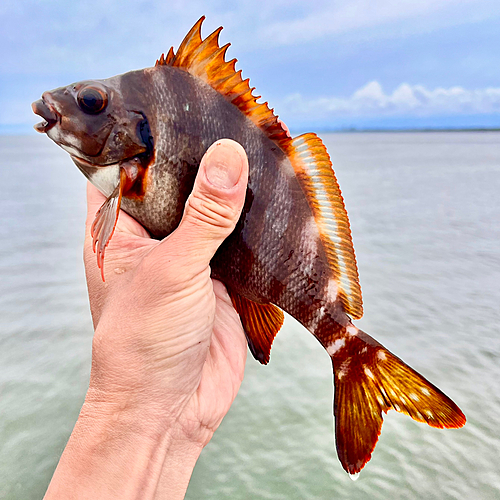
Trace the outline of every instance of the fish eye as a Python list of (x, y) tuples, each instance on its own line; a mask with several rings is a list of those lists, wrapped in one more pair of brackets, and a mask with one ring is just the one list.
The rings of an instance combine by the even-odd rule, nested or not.
[(79, 91), (77, 95), (77, 101), (79, 106), (85, 113), (90, 114), (97, 114), (103, 111), (106, 107), (108, 102), (108, 98), (107, 94), (104, 89), (94, 86), (86, 86)]

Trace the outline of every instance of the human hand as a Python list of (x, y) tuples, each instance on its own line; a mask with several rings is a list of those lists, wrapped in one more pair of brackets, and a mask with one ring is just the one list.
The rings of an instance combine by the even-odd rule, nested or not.
[[(93, 369), (90, 387), (92, 391), (117, 392), (117, 396), (131, 397), (129, 388), (138, 384), (147, 395), (155, 390), (163, 394), (159, 412), (175, 412), (173, 406), (184, 404), (183, 398), (191, 398), (189, 411), (194, 411), (201, 425), (199, 430), (216, 429), (235, 396), (242, 378), (246, 349), (246, 343), (237, 315), (223, 286), (210, 279), (209, 262), (218, 247), (234, 228), (244, 201), (248, 168), (244, 150), (236, 143), (225, 140), (216, 143), (206, 154), (179, 228), (162, 242), (150, 239), (142, 226), (122, 211), (117, 227), (106, 254), (106, 283), (102, 282), (93, 251), (90, 230), (96, 212), (105, 199), (90, 183), (88, 189), (88, 217), (84, 252), (91, 309), (96, 330), (93, 349)], [(206, 171), (207, 162), (216, 168), (211, 175), (220, 181), (221, 170), (216, 167), (222, 162), (228, 166), (236, 186), (221, 190), (207, 182)], [(219, 415), (212, 414), (214, 400), (220, 407)], [(209, 435), (196, 437), (205, 445)]]
[[(140, 472), (140, 463), (146, 461), (149, 475), (139, 490), (141, 498), (149, 498), (166, 490), (169, 498), (182, 498), (192, 470), (174, 471), (176, 465), (193, 466), (203, 446), (207, 444), (235, 398), (243, 377), (246, 354), (246, 342), (239, 318), (223, 285), (211, 279), (209, 263), (219, 245), (234, 229), (244, 202), (248, 173), (248, 164), (243, 148), (231, 140), (220, 140), (205, 153), (179, 228), (162, 241), (152, 240), (135, 220), (121, 211), (115, 233), (106, 251), (105, 268), (106, 283), (102, 282), (92, 245), (90, 226), (104, 198), (92, 185), (88, 185), (88, 216), (84, 255), (91, 310), (95, 329), (90, 386), (80, 417), (58, 468), (78, 467), (80, 477), (91, 478), (96, 489), (96, 467), (109, 467), (113, 460), (124, 472), (110, 475), (99, 471), (111, 495), (98, 498), (127, 498), (134, 485), (133, 480)], [(92, 434), (100, 436), (90, 449), (99, 451), (99, 458), (93, 457), (91, 464), (75, 463), (75, 458), (88, 437), (89, 427)], [(141, 460), (133, 455), (141, 450)]]

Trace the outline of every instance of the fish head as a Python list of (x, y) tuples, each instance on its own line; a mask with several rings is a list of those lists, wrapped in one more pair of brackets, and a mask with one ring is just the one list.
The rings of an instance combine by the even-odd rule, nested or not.
[(76, 83), (43, 93), (42, 98), (32, 104), (33, 112), (44, 119), (34, 127), (38, 132), (47, 134), (53, 141), (70, 154), (74, 162), (91, 181), (104, 192), (112, 191), (117, 181), (119, 168), (121, 164), (139, 156), (148, 155), (152, 148), (152, 140), (147, 119), (137, 103), (127, 102), (127, 98), (121, 93), (122, 75), (104, 80), (89, 80)]

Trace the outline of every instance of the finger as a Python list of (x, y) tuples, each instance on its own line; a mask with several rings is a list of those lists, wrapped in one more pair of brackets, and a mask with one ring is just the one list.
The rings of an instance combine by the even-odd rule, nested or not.
[(199, 268), (206, 267), (222, 242), (233, 230), (238, 220), (244, 203), (248, 176), (248, 161), (244, 150), (240, 144), (228, 139), (222, 139), (213, 144), (208, 150), (202, 159), (192, 192), (187, 201), (182, 220), (179, 226), (160, 246), (157, 250), (173, 255), (183, 256), (183, 262), (187, 265), (194, 264)]

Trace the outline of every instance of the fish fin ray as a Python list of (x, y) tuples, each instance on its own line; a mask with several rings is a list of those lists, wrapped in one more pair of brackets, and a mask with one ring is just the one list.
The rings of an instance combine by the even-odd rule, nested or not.
[(120, 171), (120, 182), (96, 213), (91, 229), (91, 235), (93, 239), (93, 249), (97, 256), (97, 263), (101, 273), (102, 280), (105, 281), (104, 276), (104, 263), (105, 251), (113, 234), (117, 223), (120, 210), (123, 188), (126, 182), (126, 173), (122, 168)]
[(271, 304), (260, 304), (245, 298), (240, 295), (233, 292), (229, 292), (234, 307), (240, 316), (241, 321), (246, 335), (249, 347), (255, 359), (264, 365), (269, 362), (271, 347), (275, 337), (282, 325), (284, 320), (284, 314), (279, 308)]
[(307, 133), (292, 139), (289, 145), (285, 150), (291, 162), (314, 216), (326, 254), (329, 266), (337, 283), (340, 299), (345, 311), (355, 319), (361, 318), (363, 314), (362, 296), (349, 221), (343, 198), (327, 150), (320, 138), (315, 133)]
[(202, 16), (184, 38), (175, 54), (172, 49), (166, 57), (162, 54), (156, 65), (169, 65), (183, 70), (203, 80), (239, 109), (272, 140), (282, 147), (290, 143), (290, 137), (278, 118), (266, 103), (258, 103), (259, 96), (255, 96), (247, 78), (243, 80), (241, 76), (241, 70), (235, 71), (236, 58), (229, 61), (225, 61), (225, 53), (230, 44), (220, 47), (218, 39), (222, 26), (203, 40), (201, 33), (201, 26), (206, 16)]
[(163, 53), (160, 57), (156, 62), (155, 66), (167, 65), (171, 65), (170, 64), (174, 57), (174, 52), (173, 47), (170, 47), (170, 48), (166, 56)]
[(422, 376), (365, 333), (359, 330), (356, 336), (345, 336), (343, 344), (337, 344), (336, 352), (331, 356), (334, 369), (335, 390), (334, 407), (336, 444), (338, 455), (344, 469), (351, 474), (358, 473), (370, 459), (380, 434), (383, 420), (383, 414), (392, 409), (410, 416), (415, 420), (437, 428), (459, 428), (465, 424), (466, 419), (459, 407), (441, 391)]

